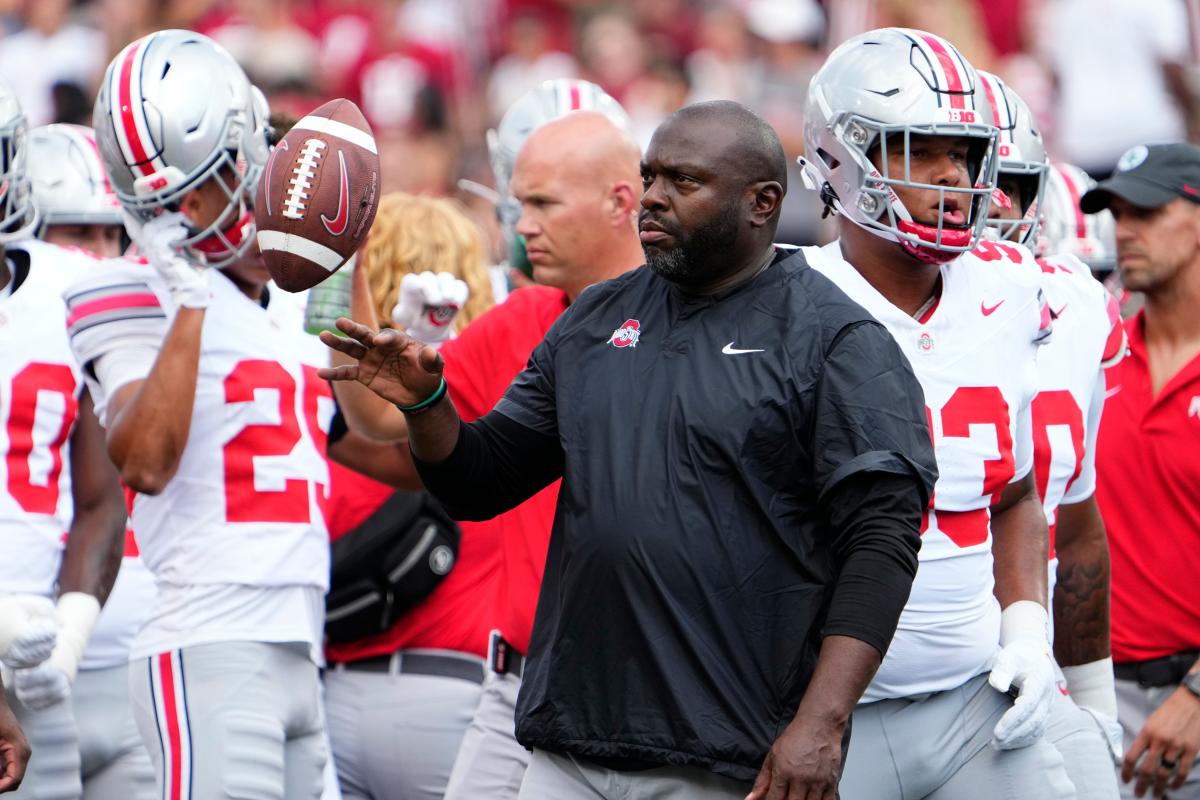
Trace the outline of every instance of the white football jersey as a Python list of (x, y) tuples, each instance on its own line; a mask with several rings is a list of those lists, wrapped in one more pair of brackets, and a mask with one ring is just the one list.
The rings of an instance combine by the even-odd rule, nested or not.
[[(249, 298), (218, 270), (207, 272), (212, 298), (203, 326), (199, 370), (189, 438), (176, 473), (159, 496), (137, 496), (130, 519), (144, 561), (159, 583), (175, 586), (236, 585), (261, 588), (307, 586), (323, 591), (328, 581), (329, 550), (323, 510), (329, 481), (324, 451), (333, 405), (329, 385), (317, 377), (311, 342), (298, 323), (284, 325), (272, 307), (288, 302), (276, 291), (267, 308)], [(156, 328), (160, 341), (174, 315), (167, 290), (151, 267), (131, 259), (105, 263), (105, 273), (80, 282), (67, 291), (68, 306), (105, 303), (94, 321), (80, 316), (71, 330), (72, 345), (84, 363), (103, 357), (110, 342), (141, 342)], [(299, 318), (294, 309), (282, 312), (286, 319)], [(100, 397), (118, 387), (97, 387)], [(149, 374), (153, 359), (148, 359), (143, 374)]]
[(1104, 369), (1118, 362), (1125, 353), (1125, 336), (1117, 302), (1091, 274), (1087, 266), (1070, 254), (1038, 259), (1042, 274), (1042, 287), (1054, 320), (1054, 335), (1038, 355), (1039, 390), (1032, 406), (1035, 453), (1035, 478), (1050, 532), (1050, 592), (1052, 597), (1056, 574), (1055, 534), (1059, 504), (1079, 503), (1093, 495), (1095, 488), (1095, 446), (1104, 400), (1105, 386)]
[(939, 474), (923, 528), (918, 573), (890, 649), (864, 697), (865, 702), (952, 689), (989, 669), (998, 648), (1000, 609), (993, 593), (990, 509), (1010, 483), (1024, 478), (1033, 466), (1031, 404), (1037, 388), (1036, 356), (1040, 345), (1050, 334), (1050, 318), (1039, 289), (1039, 272), (1030, 253), (1022, 248), (987, 243), (941, 267), (942, 290), (936, 305), (917, 320), (889, 302), (843, 258), (838, 241), (821, 248), (802, 248), (809, 263), (889, 329), (905, 354), (923, 388)]
[(80, 251), (29, 240), (5, 248), (12, 277), (8, 289), (0, 292), (0, 454), (0, 550), (0, 591), (53, 595), (63, 548), (63, 537), (72, 519), (72, 504), (69, 459), (69, 437), (76, 419), (83, 381), (67, 340), (66, 309), (61, 296), (64, 287), (101, 262)]

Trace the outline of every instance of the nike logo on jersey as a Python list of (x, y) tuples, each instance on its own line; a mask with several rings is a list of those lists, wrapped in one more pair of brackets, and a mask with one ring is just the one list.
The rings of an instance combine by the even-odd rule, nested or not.
[(1111, 398), (1115, 396), (1120, 393), (1122, 389), (1122, 385), (1118, 385), (1105, 391), (1105, 397), (1106, 400)]
[(734, 343), (733, 340), (722, 348), (722, 353), (728, 355), (735, 355), (739, 354), (765, 352), (761, 349), (738, 349), (733, 347)]
[(1051, 313), (1055, 319), (1060, 318), (1068, 305), (1069, 304), (1064, 304), (1060, 309), (1056, 310), (1051, 309)]
[(981, 301), (981, 311), (984, 317), (989, 316), (995, 312), (1006, 300), (1002, 300), (989, 308), (985, 303)]
[(340, 236), (347, 228), (349, 216), (349, 200), (347, 171), (343, 153), (339, 149), (340, 183), (338, 201), (338, 209), (335, 218), (331, 219), (321, 213), (321, 220), (329, 233), (334, 236)]

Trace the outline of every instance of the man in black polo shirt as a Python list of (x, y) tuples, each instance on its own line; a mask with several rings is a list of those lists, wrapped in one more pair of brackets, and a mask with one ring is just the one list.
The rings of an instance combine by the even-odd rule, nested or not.
[(328, 378), (360, 381), (407, 412), (414, 456), (427, 486), (457, 517), (483, 519), (511, 507), (556, 478), (563, 481), (517, 714), (519, 740), (534, 751), (520, 797), (568, 800), (578, 797), (743, 798), (752, 786), (755, 798), (833, 798), (840, 773), (847, 720), (887, 648), (915, 573), (920, 521), (936, 473), (921, 391), (889, 333), (804, 261), (771, 245), (786, 181), (785, 156), (773, 129), (742, 106), (722, 101), (683, 108), (658, 129), (646, 155), (640, 231), (649, 266), (586, 290), (558, 321), (494, 411), (474, 423), (462, 424), (445, 394), (438, 353), (400, 334), (338, 321), (350, 340), (324, 339), (360, 363), (323, 372)]

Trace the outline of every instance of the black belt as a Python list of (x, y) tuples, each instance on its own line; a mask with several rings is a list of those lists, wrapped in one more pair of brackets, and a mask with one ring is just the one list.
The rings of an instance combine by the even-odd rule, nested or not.
[(1137, 662), (1114, 663), (1114, 676), (1120, 680), (1136, 681), (1141, 687), (1158, 687), (1178, 685), (1200, 657), (1200, 650), (1192, 650), (1160, 658)]
[(477, 684), (482, 684), (484, 679), (484, 666), (482, 662), (468, 657), (460, 657), (431, 653), (399, 651), (391, 654), (365, 658), (333, 665), (348, 671), (356, 671), (421, 675), (461, 679)]
[(493, 630), (490, 635), (488, 653), (488, 666), (494, 672), (501, 675), (509, 674), (519, 678), (522, 674), (525, 656), (510, 644), (498, 630)]

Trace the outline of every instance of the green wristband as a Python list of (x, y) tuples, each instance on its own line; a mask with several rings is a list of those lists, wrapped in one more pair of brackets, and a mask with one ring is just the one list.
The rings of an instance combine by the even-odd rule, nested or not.
[(409, 406), (404, 406), (395, 404), (398, 409), (405, 413), (414, 413), (422, 411), (432, 406), (438, 402), (446, 395), (448, 388), (446, 380), (442, 376), (439, 386), (431, 396), (416, 404)]

